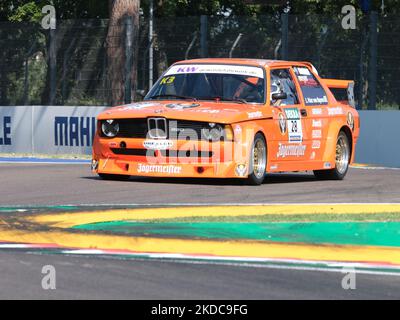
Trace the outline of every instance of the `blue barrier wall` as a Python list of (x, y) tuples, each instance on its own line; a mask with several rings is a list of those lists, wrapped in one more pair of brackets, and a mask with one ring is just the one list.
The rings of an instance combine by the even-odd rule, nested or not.
[(356, 157), (355, 159), (357, 163), (373, 164), (383, 166), (400, 167), (400, 111), (359, 111), (361, 122), (360, 136), (356, 150)]

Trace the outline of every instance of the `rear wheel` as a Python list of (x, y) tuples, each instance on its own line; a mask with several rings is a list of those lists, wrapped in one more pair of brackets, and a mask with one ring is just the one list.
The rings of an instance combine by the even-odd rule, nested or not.
[(99, 177), (104, 180), (110, 180), (125, 181), (129, 179), (130, 177), (129, 175), (125, 175), (111, 174), (98, 173)]
[(342, 180), (345, 176), (348, 170), (350, 161), (350, 155), (351, 153), (349, 140), (346, 134), (342, 130), (338, 136), (336, 146), (335, 168), (328, 170), (315, 170), (314, 175), (319, 179)]
[(267, 149), (265, 140), (262, 134), (258, 133), (254, 139), (250, 156), (249, 169), (249, 175), (247, 179), (247, 183), (251, 185), (258, 185), (262, 184), (265, 176), (267, 160)]

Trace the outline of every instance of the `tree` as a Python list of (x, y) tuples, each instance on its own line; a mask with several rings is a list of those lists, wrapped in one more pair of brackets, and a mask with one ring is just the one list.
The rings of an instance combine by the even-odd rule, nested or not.
[[(137, 44), (139, 24), (139, 20), (140, 0), (109, 0), (109, 17), (110, 17), (106, 42), (107, 50), (108, 72), (108, 79), (111, 91), (110, 98), (110, 105), (121, 104), (124, 100), (124, 86), (127, 75), (131, 77), (131, 87), (132, 97), (135, 98), (137, 71)], [(127, 19), (131, 19), (133, 26), (133, 35), (131, 40), (133, 44), (133, 58), (132, 62), (126, 61), (125, 46), (125, 32)], [(126, 70), (127, 65), (129, 65), (131, 70)]]

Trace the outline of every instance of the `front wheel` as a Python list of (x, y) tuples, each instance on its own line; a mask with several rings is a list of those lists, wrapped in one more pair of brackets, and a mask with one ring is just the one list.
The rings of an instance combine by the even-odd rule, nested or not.
[(99, 177), (104, 180), (110, 180), (125, 181), (129, 179), (131, 177), (128, 175), (110, 174), (98, 173)]
[(316, 178), (326, 180), (342, 180), (345, 176), (348, 170), (350, 161), (350, 155), (351, 153), (349, 140), (346, 134), (342, 130), (338, 135), (336, 147), (335, 168), (328, 170), (315, 170), (314, 174)]
[(251, 185), (261, 185), (264, 179), (266, 171), (267, 157), (267, 149), (265, 140), (262, 134), (258, 133), (255, 137), (253, 142), (250, 156), (249, 169), (249, 175), (247, 179), (247, 183)]

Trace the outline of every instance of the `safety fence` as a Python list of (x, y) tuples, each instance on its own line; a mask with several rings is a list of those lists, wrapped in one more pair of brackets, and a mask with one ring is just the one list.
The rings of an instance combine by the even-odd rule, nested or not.
[[(0, 105), (110, 105), (112, 96), (115, 104), (142, 98), (137, 92), (147, 92), (151, 84), (174, 62), (188, 58), (211, 57), (238, 57), (311, 61), (324, 77), (356, 80), (355, 95), (359, 109), (400, 109), (400, 81), (398, 77), (400, 70), (400, 42), (396, 40), (400, 31), (400, 19), (391, 15), (382, 16), (372, 11), (368, 16), (358, 17), (355, 29), (342, 29), (342, 15), (293, 15), (289, 14), (253, 16), (216, 16), (155, 18), (153, 32), (150, 38), (148, 20), (141, 18), (139, 30), (133, 30), (128, 19), (117, 26), (109, 25), (109, 20), (78, 20), (58, 21), (56, 30), (43, 30), (39, 24), (27, 23), (0, 23)], [(116, 65), (122, 71), (116, 76), (110, 77), (110, 67)], [(110, 28), (120, 28), (121, 32), (110, 41)], [(122, 90), (122, 95), (114, 95)]]

